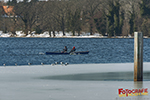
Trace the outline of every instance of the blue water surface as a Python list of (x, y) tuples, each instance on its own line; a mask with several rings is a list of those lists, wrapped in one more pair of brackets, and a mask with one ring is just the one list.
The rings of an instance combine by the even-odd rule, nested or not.
[[(16, 62), (18, 66), (19, 65), (26, 65), (30, 63), (34, 65), (38, 65), (42, 63), (47, 64), (51, 64), (55, 62), (63, 62), (72, 64), (76, 64), (97, 63), (127, 63), (134, 62), (134, 39), (130, 39), (100, 38), (0, 38), (0, 67), (4, 64), (9, 65), (15, 65)], [(69, 52), (74, 45), (76, 47), (76, 51), (90, 51), (89, 54), (83, 55), (48, 55), (42, 54), (48, 51), (62, 51), (65, 45), (66, 47), (67, 45)], [(150, 39), (144, 39), (144, 47), (143, 54), (144, 52), (143, 61), (146, 62), (150, 62)]]

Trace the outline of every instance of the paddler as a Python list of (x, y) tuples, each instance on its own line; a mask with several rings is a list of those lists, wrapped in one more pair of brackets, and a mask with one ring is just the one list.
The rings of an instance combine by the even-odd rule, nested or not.
[(62, 53), (66, 53), (67, 51), (67, 46), (65, 46), (62, 52)]
[(75, 46), (74, 45), (72, 49), (69, 53), (75, 52), (76, 48), (75, 50)]

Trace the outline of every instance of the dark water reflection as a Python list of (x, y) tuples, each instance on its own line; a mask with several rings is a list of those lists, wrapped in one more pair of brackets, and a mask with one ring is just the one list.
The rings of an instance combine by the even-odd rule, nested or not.
[[(133, 81), (133, 72), (109, 72), (105, 73), (93, 73), (77, 74), (62, 75), (50, 76), (40, 77), (40, 79), (51, 80), (73, 80), (88, 81)], [(143, 77), (144, 77), (144, 81), (150, 81), (150, 72), (144, 72)], [(137, 87), (139, 87), (138, 85)]]

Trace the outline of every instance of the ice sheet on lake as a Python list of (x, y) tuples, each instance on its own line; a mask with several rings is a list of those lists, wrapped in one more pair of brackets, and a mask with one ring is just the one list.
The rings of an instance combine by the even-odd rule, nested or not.
[[(135, 83), (132, 81), (134, 64), (132, 63), (125, 63), (123, 64), (79, 64), (63, 66), (61, 65), (57, 65), (51, 66), (52, 65), (47, 65), (19, 66), (0, 66), (0, 100), (115, 100), (119, 99), (117, 90), (122, 87), (123, 88), (133, 89), (134, 88), (150, 88), (150, 80), (149, 82), (150, 76), (149, 77), (150, 69), (150, 63), (144, 63), (144, 78), (147, 80), (142, 83)], [(145, 100), (145, 98), (150, 98), (149, 96), (140, 96), (138, 97), (134, 97), (132, 98), (137, 98), (137, 100)], [(126, 98), (122, 99), (126, 100)]]

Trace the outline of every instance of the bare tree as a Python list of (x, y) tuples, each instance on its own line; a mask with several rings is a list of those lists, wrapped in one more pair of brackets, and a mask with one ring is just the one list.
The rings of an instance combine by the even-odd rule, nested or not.
[[(143, 17), (140, 9), (139, 3), (142, 3), (143, 0), (105, 0), (107, 1), (101, 0), (53, 0), (45, 1), (31, 0), (29, 3), (29, 0), (25, 0), (22, 2), (16, 3), (16, 0), (12, 0), (13, 2), (15, 16), (11, 18), (2, 17), (0, 12), (0, 29), (6, 32), (7, 31), (11, 31), (14, 35), (16, 30), (23, 29), (25, 34), (31, 34), (27, 32), (34, 30), (38, 33), (41, 33), (45, 31), (49, 31), (50, 35), (52, 30), (54, 37), (55, 35), (55, 31), (62, 31), (64, 36), (65, 35), (65, 31), (72, 31), (73, 35), (75, 35), (75, 31), (78, 31), (78, 34), (80, 34), (80, 31), (87, 31), (91, 33), (89, 34), (92, 34), (96, 31), (104, 35), (105, 31), (110, 33), (113, 35), (120, 35), (122, 31), (122, 27), (123, 27), (124, 35), (131, 34), (135, 31), (144, 31), (144, 33), (148, 35), (149, 32), (150, 20), (149, 16), (145, 13)], [(145, 6), (149, 8), (149, 1), (145, 0), (148, 2)], [(9, 0), (9, 3), (12, 4), (11, 0)]]
[(36, 17), (37, 15), (37, 9), (38, 5), (37, 7), (37, 2), (31, 2), (33, 1), (29, 2), (26, 0), (22, 1), (24, 2), (19, 2), (14, 8), (15, 15), (16, 15), (23, 21), (24, 25), (24, 32), (27, 36), (29, 33), (27, 32), (31, 32), (32, 28), (35, 23), (37, 19)]
[(51, 32), (53, 32), (53, 36), (55, 37), (55, 31), (58, 30), (59, 30), (59, 25), (56, 19), (58, 19), (54, 17), (56, 17), (55, 12), (56, 12), (57, 2), (55, 1), (47, 1), (45, 4), (45, 1), (42, 7), (41, 6), (42, 10), (40, 12), (38, 25), (39, 25), (43, 32), (44, 31), (49, 31), (49, 35), (51, 36)]
[(100, 4), (102, 3), (101, 0), (86, 0), (84, 1), (85, 3), (85, 8), (87, 9), (83, 10), (86, 12), (86, 19), (88, 19), (87, 22), (88, 22), (90, 27), (89, 28), (91, 36), (93, 33), (93, 27), (95, 27), (94, 18), (93, 18), (95, 14), (100, 10), (98, 9)]
[(48, 9), (46, 5), (47, 5), (47, 3), (43, 1), (44, 2), (37, 2), (37, 3), (36, 7), (37, 5), (36, 9), (35, 22), (33, 26), (33, 28), (36, 32), (37, 33), (39, 34), (45, 31), (48, 31), (49, 19), (46, 17), (50, 15), (48, 14), (47, 13), (47, 9)]
[(67, 23), (67, 29), (68, 31), (72, 31), (73, 35), (75, 35), (75, 31), (79, 32), (78, 33), (79, 36), (80, 34), (80, 32), (82, 28), (82, 23), (84, 22), (83, 15), (83, 5), (80, 1), (76, 0), (70, 2), (70, 7), (69, 8), (71, 9), (68, 9), (67, 14), (67, 19), (66, 17)]
[(57, 6), (55, 10), (56, 11), (52, 13), (55, 14), (53, 16), (57, 22), (60, 27), (59, 26), (60, 30), (64, 33), (62, 34), (65, 35), (66, 25), (66, 21), (67, 23), (66, 18), (69, 7), (69, 1), (57, 1)]

